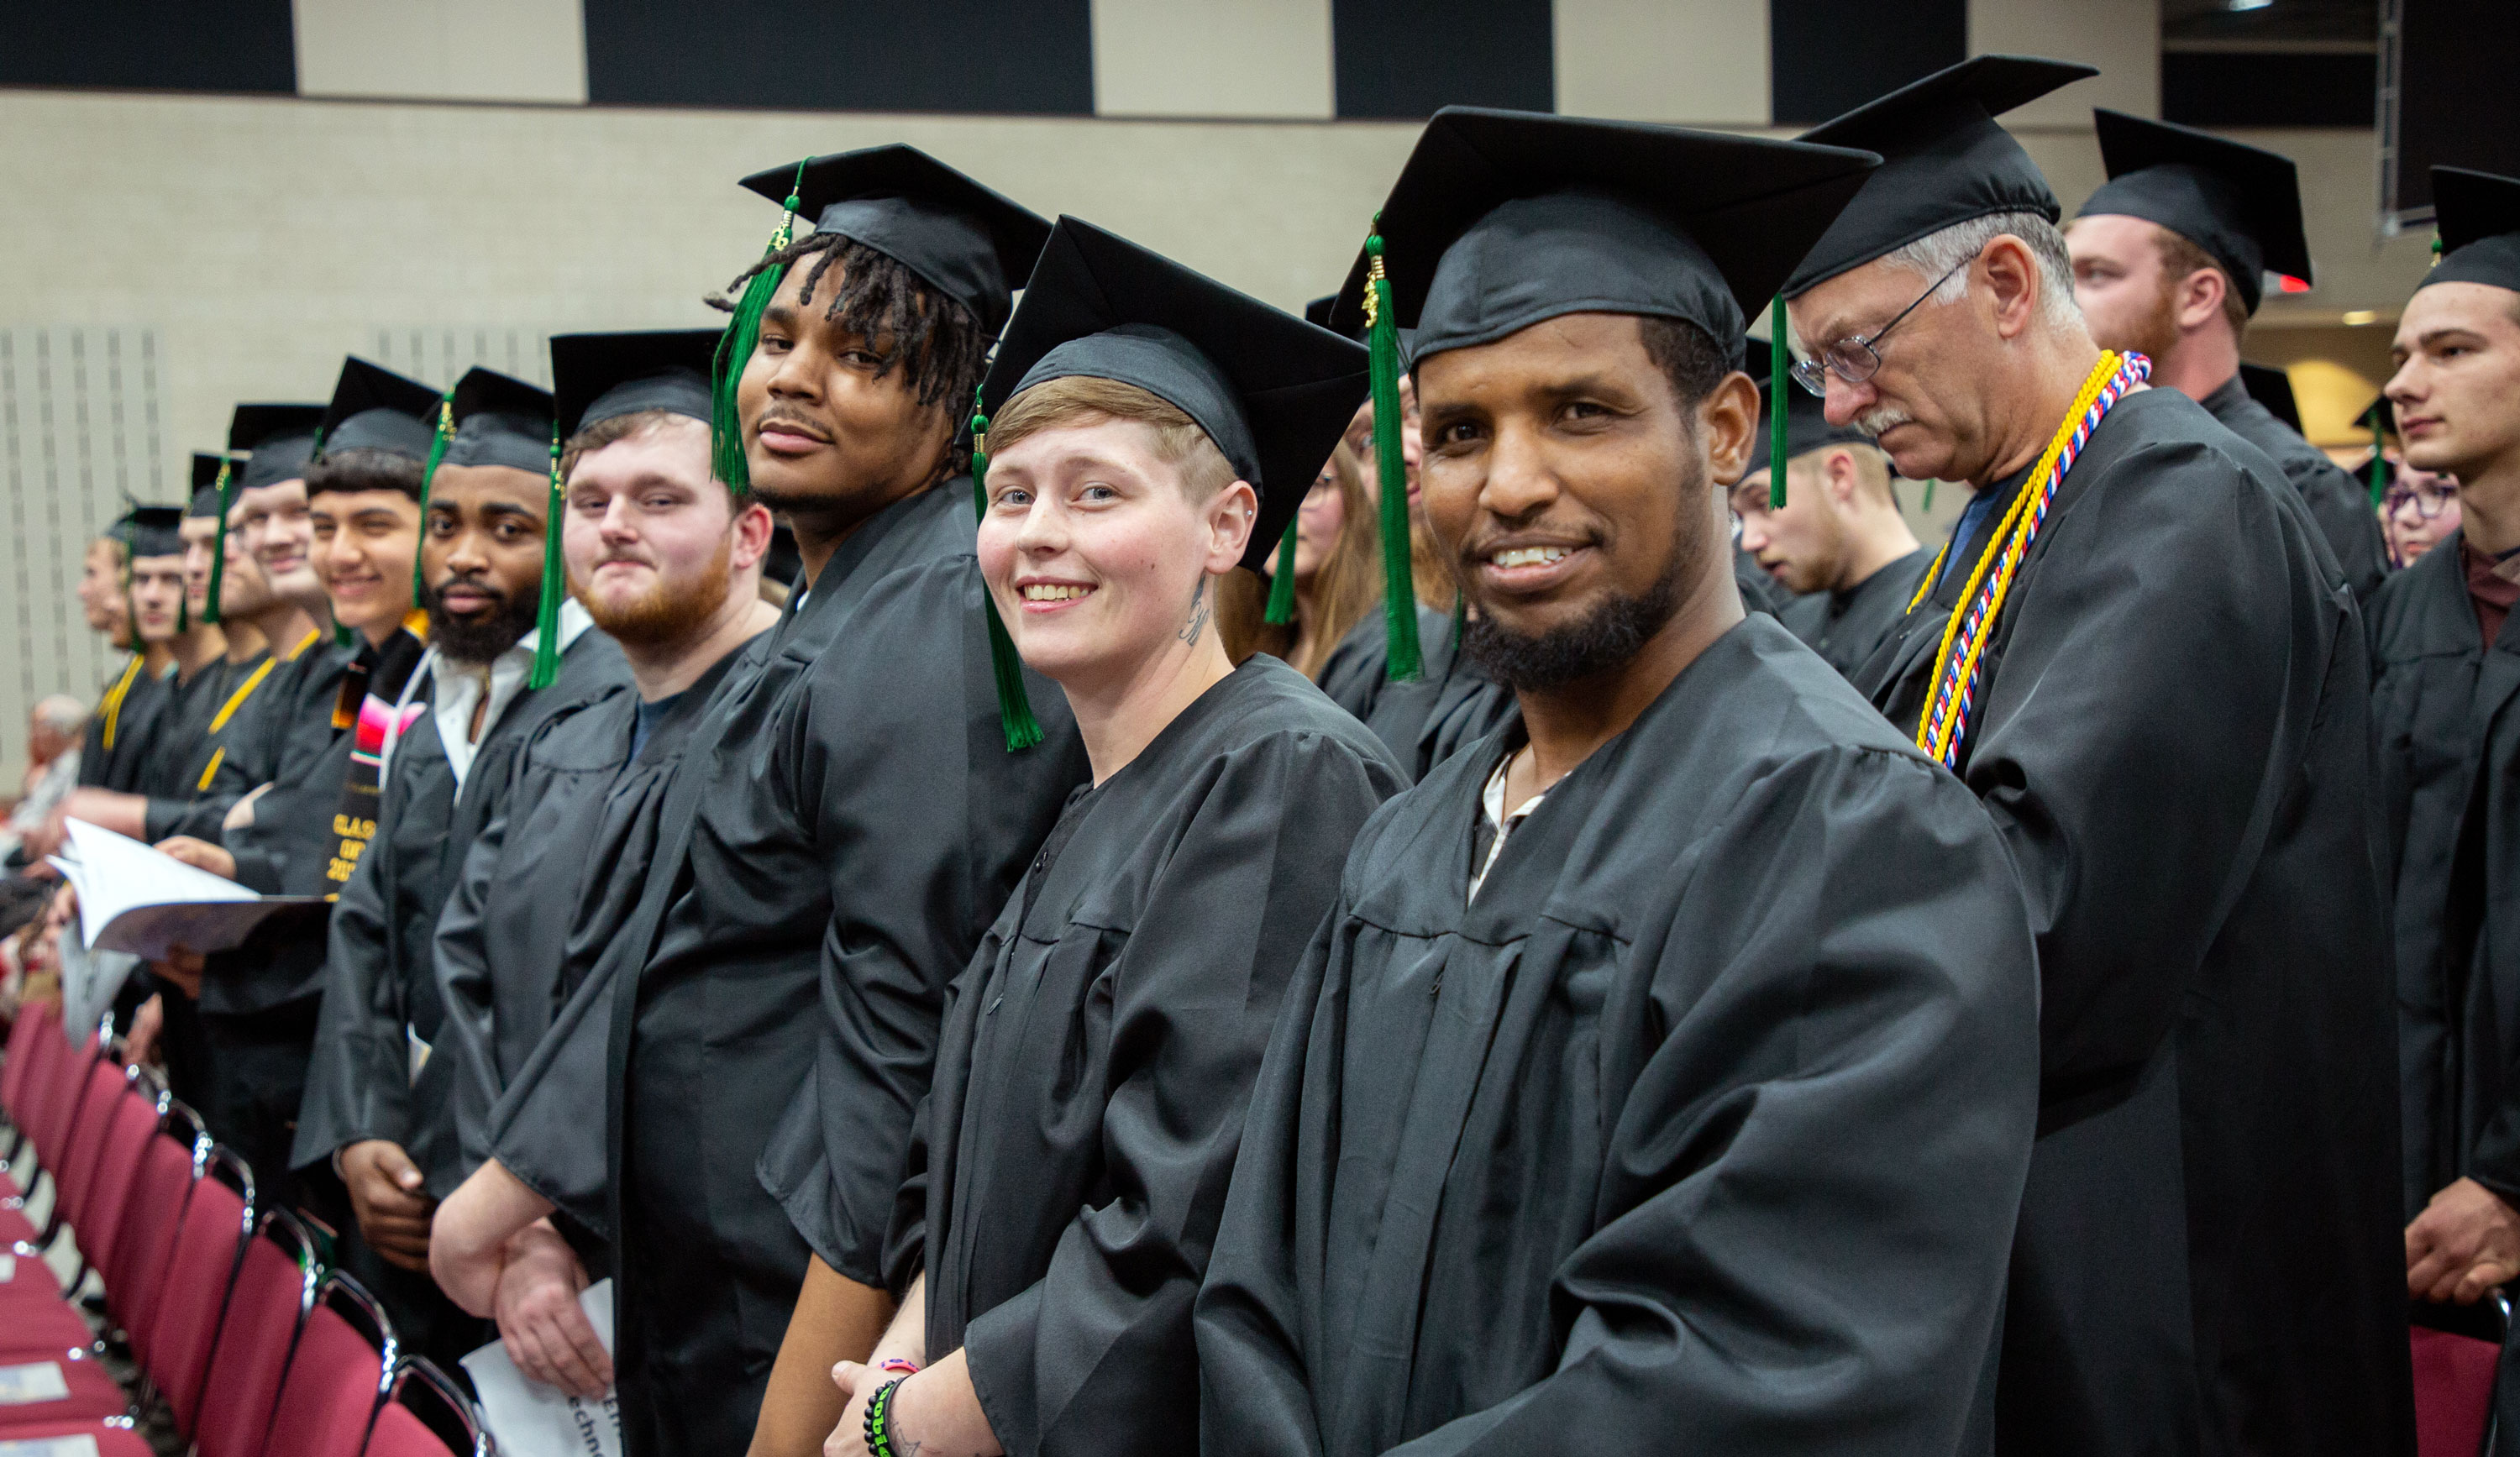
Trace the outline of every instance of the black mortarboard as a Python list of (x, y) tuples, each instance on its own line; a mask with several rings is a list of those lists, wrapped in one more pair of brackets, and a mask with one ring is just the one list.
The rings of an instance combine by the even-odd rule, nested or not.
[(239, 489), (256, 489), (302, 477), (312, 453), (316, 433), (327, 412), (325, 405), (260, 403), (238, 405), (233, 413), (228, 439), (229, 452), (250, 454), (240, 473)]
[(346, 358), (332, 399), (320, 420), (320, 454), (352, 449), (376, 449), (425, 461), (430, 450), (440, 395), (429, 387), (361, 359)]
[(2520, 291), (2520, 180), (2462, 168), (2437, 166), (2431, 169), (2436, 228), (2443, 255), (2418, 287), (2444, 282), (2470, 282)]
[(711, 371), (722, 329), (569, 334), (552, 337), (553, 401), (563, 441), (606, 419), (650, 411), (666, 411), (709, 423), (712, 410)]
[[(1432, 117), (1381, 209), (1378, 230), (1397, 326), (1417, 329), (1414, 357), (1495, 341), (1542, 320), (1576, 312), (1613, 312), (1686, 320), (1725, 344), (1742, 337), (1745, 317), (1765, 303), (1796, 258), (1855, 193), (1877, 159), (1863, 152), (1666, 127), (1449, 106)], [(1359, 258), (1332, 315), (1343, 333), (1362, 330), (1371, 260)]]
[(2370, 452), (2362, 467), (2366, 473), (2368, 499), (2375, 508), (2381, 504), (2394, 472), (2386, 457), (2386, 437), (2397, 432), (2393, 404), (2384, 392), (2354, 417), (2355, 421), (2370, 431)]
[(1330, 328), (1331, 313), (1337, 302), (1338, 295), (1334, 293), (1313, 299), (1307, 302), (1303, 310), (1303, 318), (1309, 323), (1321, 328)]
[(2089, 65), (2008, 55), (1984, 55), (1937, 72), (1805, 132), (1800, 141), (1872, 150), (1884, 158), (1785, 281), (1781, 292), (1790, 299), (1821, 283), (1946, 228), (1999, 212), (2034, 211), (2054, 222), (2061, 206), (2029, 156), (1993, 117), (2098, 71)]
[(463, 466), (499, 465), (527, 471), (539, 477), (548, 472), (553, 435), (553, 396), (537, 386), (477, 366), (464, 375), (449, 396), (453, 431), (439, 464)]
[(2145, 119), (2106, 109), (2094, 109), (2094, 123), (2109, 180), (2081, 206), (2078, 216), (2122, 215), (2144, 219), (2183, 237), (2210, 255), (2230, 278), (2248, 311), (2254, 314), (2261, 300), (2265, 272), (2272, 270), (2310, 282), (2312, 274), (2295, 163), (2281, 155), (2184, 126)]
[[(1830, 445), (1845, 444), (1873, 445), (1872, 438), (1853, 424), (1833, 425), (1825, 419), (1824, 402), (1797, 386), (1784, 389), (1786, 453), (1788, 461)], [(1773, 358), (1768, 340), (1753, 337), (1744, 339), (1745, 370), (1759, 385), (1762, 402), (1762, 421), (1744, 476), (1771, 467), (1775, 392), (1771, 385)]]
[(223, 475), (231, 469), (231, 463), (225, 455), (194, 451), (191, 460), (191, 477), (192, 495), (184, 513), (188, 517), (213, 517), (221, 514), (220, 488)]
[(2243, 386), (2252, 399), (2272, 413), (2297, 434), (2302, 431), (2298, 406), (2288, 374), (2281, 369), (2242, 363), (2239, 372)]
[(184, 549), (179, 527), (186, 510), (180, 506), (133, 506), (110, 532), (126, 545), (133, 558), (182, 555)]
[(914, 147), (898, 144), (814, 157), (799, 166), (793, 162), (745, 177), (742, 185), (774, 201), (784, 201), (794, 189), (797, 216), (812, 221), (814, 232), (840, 235), (890, 256), (972, 311), (987, 333), (995, 334), (1008, 320), (1012, 291), (1029, 273), (1051, 227), (1038, 215)]
[(1190, 415), (1259, 496), (1259, 513), (1241, 563), (1260, 570), (1368, 391), (1368, 360), (1364, 347), (1214, 281), (1080, 219), (1062, 216), (1045, 249), (981, 389), (981, 410), (990, 415), (1024, 388), (1059, 377), (1086, 376), (1115, 380), (1148, 390)]

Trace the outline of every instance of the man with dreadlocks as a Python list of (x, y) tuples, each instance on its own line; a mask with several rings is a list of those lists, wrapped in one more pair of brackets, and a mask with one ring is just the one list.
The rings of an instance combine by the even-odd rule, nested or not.
[(869, 1351), (891, 1311), (880, 1249), (938, 1033), (943, 995), (1086, 767), (1059, 695), (1035, 680), (1044, 725), (1001, 714), (984, 588), (974, 561), (974, 494), (954, 442), (992, 340), (1049, 231), (1038, 217), (909, 147), (884, 147), (778, 167), (744, 184), (816, 224), (745, 274), (716, 379), (717, 475), (788, 518), (804, 573), (778, 622), (726, 673), (666, 795), (635, 909), (490, 1114), (487, 1162), (438, 1209), (430, 1243), (432, 1271), (460, 1304), (491, 1312), (509, 1237), (554, 1210), (610, 1238), (616, 1275), (616, 1380), (626, 1447), (633, 1454), (816, 1450), (839, 1411), (830, 1366)]

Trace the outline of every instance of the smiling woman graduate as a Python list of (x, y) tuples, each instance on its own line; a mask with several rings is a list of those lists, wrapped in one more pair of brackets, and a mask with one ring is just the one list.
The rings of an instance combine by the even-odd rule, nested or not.
[(1333, 898), (1350, 838), (1404, 778), (1371, 733), (1294, 670), (1265, 654), (1232, 667), (1212, 618), (1216, 578), (1267, 559), (1368, 384), (1364, 349), (1069, 217), (1056, 229), (981, 395), (992, 406), (978, 560), (1014, 650), (1065, 692), (1093, 768), (955, 989), (892, 1232), (891, 1275), (911, 1292), (872, 1369), (842, 1367), (852, 1396), (832, 1451), (1178, 1452), (1196, 1422), (1197, 1371), (1189, 1327), (1252, 1080), (1286, 980)]

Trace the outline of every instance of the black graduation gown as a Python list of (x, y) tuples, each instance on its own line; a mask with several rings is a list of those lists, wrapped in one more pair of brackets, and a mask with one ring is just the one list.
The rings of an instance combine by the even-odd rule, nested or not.
[(1287, 979), (1332, 903), (1350, 840), (1378, 804), (1405, 784), (1378, 742), (1285, 663), (1257, 654), (1184, 711), (1127, 767), (1072, 802), (954, 989), (892, 1229), (891, 1282), (927, 1272), (926, 1348), (934, 1358), (961, 1347), (995, 1435), (1010, 1454), (1180, 1452), (1197, 1421), (1197, 1368), (1190, 1316), (1226, 1193), (1246, 1102)]
[(1886, 564), (1849, 590), (1813, 592), (1791, 598), (1777, 614), (1783, 624), (1832, 667), (1851, 678), (1898, 625), (1934, 554), (1922, 548)]
[[(2024, 1201), (2007, 1306), (1996, 1440), (2006, 1453), (2385, 1453), (2411, 1450), (2401, 1228), (2391, 1176), (2398, 1164), (2385, 931), (2370, 806), (2368, 681), (2359, 612), (2307, 508), (2267, 460), (2180, 394), (2158, 388), (2128, 396), (2101, 422), (2060, 488), (1998, 624), (1959, 771), (1994, 815), (2030, 900), (2043, 975), (2043, 1128)], [(1913, 733), (1946, 617), (1969, 572), (1957, 562), (1864, 671), (1875, 700), (1902, 733)]]
[[(627, 685), (628, 666), (616, 642), (590, 628), (571, 640), (549, 688), (518, 690), (484, 729), (460, 791), (433, 713), (422, 713), (399, 739), (386, 766), (377, 833), (339, 892), (330, 919), (317, 1037), (292, 1158), (299, 1168), (323, 1163), (348, 1144), (371, 1139), (391, 1139), (427, 1170), (454, 1136), (446, 1111), (452, 1081), (433, 1056), (414, 1072), (416, 1049), (434, 1045), (442, 1019), (434, 963), (434, 931), (470, 846), (506, 806), (516, 750), (552, 712)], [(418, 701), (432, 701), (435, 684)]]
[(1464, 908), (1483, 781), (1521, 734), (1519, 716), (1378, 812), (1351, 851), (1335, 908), (1298, 968), (1264, 1064), (1195, 1321), (1203, 1389), (1201, 1449), (1211, 1454), (1528, 1452), (1952, 1452), (1989, 1350), (2036, 1113), (2036, 970), (2021, 903), (1994, 828), (1959, 784), (1904, 744), (1842, 680), (1772, 620), (1752, 615), (1707, 648), (1632, 726), (1559, 781), (1508, 840), (1475, 903)]
[(134, 791), (155, 800), (188, 798), (195, 788), (185, 773), (208, 722), (224, 697), (229, 666), (223, 656), (204, 663), (187, 680), (178, 667), (167, 675), (165, 702), (159, 713), (147, 763), (140, 768)]
[(154, 794), (146, 813), (146, 836), (152, 843), (176, 835), (187, 835), (213, 843), (220, 842), (224, 817), (241, 793), (232, 785), (222, 787), (218, 776), (235, 742), (248, 729), (254, 704), (284, 665), (265, 650), (240, 662), (223, 662), (217, 688), (201, 704), (204, 710), (183, 738), (168, 745), (165, 757), (173, 773), (164, 794)]
[[(1324, 693), (1361, 722), (1370, 722), (1388, 687), (1388, 617), (1381, 603), (1377, 602), (1329, 652), (1323, 664), (1318, 683)], [(1450, 615), (1425, 606), (1421, 601), (1416, 604), (1418, 640), (1431, 678), (1433, 672), (1432, 657), (1450, 638)]]
[(2237, 373), (2200, 402), (2216, 420), (2266, 454), (2299, 493), (2359, 602), (2366, 602), (2390, 572), (2385, 544), (2367, 489), (2250, 395)]
[(105, 692), (84, 732), (78, 783), (125, 793), (140, 793), (151, 763), (150, 755), (159, 722), (165, 714), (172, 697), (172, 668), (161, 674), (150, 674), (141, 655), (134, 654)]
[(739, 646), (693, 683), (654, 725), (634, 760), (630, 752), (641, 701), (632, 685), (562, 710), (539, 725), (518, 750), (503, 812), (474, 838), (435, 931), (435, 972), (443, 1016), (430, 1059), (445, 1061), (455, 1138), (450, 1158), (428, 1169), (431, 1188), (443, 1197), (489, 1157), (488, 1114), (607, 945), (618, 935), (633, 909), (654, 849), (665, 790), (710, 699), (743, 650)]
[(1513, 709), (1512, 693), (1487, 677), (1462, 649), (1452, 617), (1421, 613), (1421, 629), (1430, 615), (1437, 617), (1433, 632), (1421, 632), (1423, 676), (1411, 684), (1384, 684), (1366, 720), (1413, 783), (1460, 748), (1493, 731)]
[[(1056, 686), (1032, 677), (1031, 701), (1049, 738), (1022, 754), (1006, 751), (989, 657), (968, 479), (892, 506), (856, 531), (721, 686), (670, 789), (637, 908), (492, 1112), (491, 1147), (509, 1170), (615, 1243), (618, 1391), (628, 1451), (640, 1454), (743, 1450), (812, 1249), (849, 1277), (875, 1284), (912, 1117), (926, 1085), (943, 995), (1084, 769), (1082, 749)], [(825, 1110), (839, 1162), (826, 1169)]]

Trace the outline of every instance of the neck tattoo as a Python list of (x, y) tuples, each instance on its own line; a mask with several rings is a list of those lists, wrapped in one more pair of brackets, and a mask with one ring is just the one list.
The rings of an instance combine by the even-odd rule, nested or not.
[(1176, 636), (1187, 644), (1193, 644), (1197, 641), (1212, 612), (1206, 592), (1207, 580), (1203, 573), (1194, 591), (1188, 618)]

